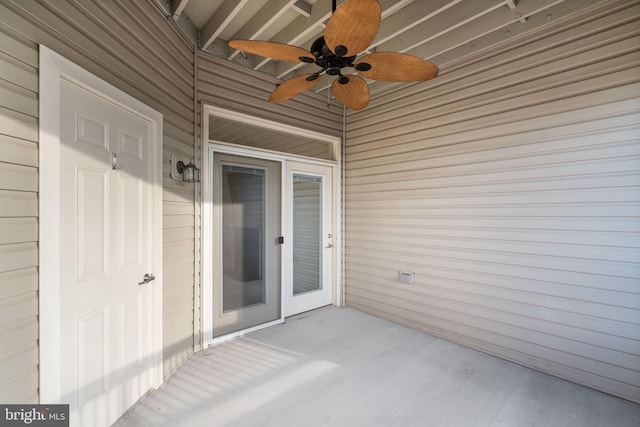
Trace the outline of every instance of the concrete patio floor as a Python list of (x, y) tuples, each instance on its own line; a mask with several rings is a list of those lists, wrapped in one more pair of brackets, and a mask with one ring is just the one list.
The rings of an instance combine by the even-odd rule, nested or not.
[(210, 348), (193, 355), (156, 391), (150, 393), (116, 423), (117, 427), (180, 426), (379, 426), (476, 427), (481, 426), (522, 427), (533, 426), (566, 427), (574, 426), (613, 427), (640, 427), (640, 405), (599, 392), (459, 345), (347, 308), (328, 307), (287, 319), (287, 323), (247, 335)]

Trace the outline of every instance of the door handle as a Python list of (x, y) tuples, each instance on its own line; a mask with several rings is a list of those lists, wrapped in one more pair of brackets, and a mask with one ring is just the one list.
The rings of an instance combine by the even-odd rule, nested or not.
[(334, 246), (330, 243), (326, 245), (325, 248), (331, 248)]
[(143, 277), (143, 281), (138, 283), (139, 285), (143, 285), (155, 280), (155, 276), (152, 274), (145, 274)]

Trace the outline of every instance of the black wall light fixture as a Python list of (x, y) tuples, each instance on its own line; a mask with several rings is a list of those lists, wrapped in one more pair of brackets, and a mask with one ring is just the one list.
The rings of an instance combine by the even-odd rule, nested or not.
[(182, 175), (182, 180), (189, 183), (200, 182), (200, 169), (190, 162), (186, 164), (182, 161), (178, 161), (176, 165), (177, 172)]

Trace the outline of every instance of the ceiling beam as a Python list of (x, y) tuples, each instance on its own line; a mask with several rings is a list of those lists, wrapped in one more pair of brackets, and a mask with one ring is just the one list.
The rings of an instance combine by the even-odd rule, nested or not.
[(172, 18), (177, 21), (190, 0), (173, 0), (171, 1), (172, 13)]
[(206, 49), (225, 29), (235, 18), (240, 12), (249, 0), (226, 0), (211, 18), (204, 26), (202, 29), (201, 46), (202, 49)]
[(311, 15), (311, 5), (307, 3), (303, 0), (296, 0), (292, 6), (292, 9), (296, 11), (308, 19)]
[[(233, 39), (248, 40), (254, 40), (259, 38), (264, 33), (283, 15), (290, 10), (297, 0), (277, 0), (274, 2), (270, 2), (264, 5), (237, 33), (233, 35)], [(229, 57), (228, 59), (232, 59), (241, 51), (235, 50)]]
[[(512, 11), (516, 9), (519, 1), (517, 0), (507, 0), (507, 5)], [(522, 16), (521, 16), (519, 20), (520, 23), (524, 23), (526, 22), (526, 18)]]
[[(288, 26), (273, 37), (271, 41), (293, 45), (301, 47), (308, 40), (315, 37), (322, 32), (322, 23), (329, 18), (331, 14), (331, 5), (325, 1), (318, 1), (311, 7), (311, 15), (308, 17), (301, 16), (297, 18)], [(267, 58), (258, 63), (253, 69), (259, 70), (271, 60)]]
[[(461, 30), (448, 33), (445, 37), (436, 38), (426, 45), (422, 45), (409, 53), (437, 63), (445, 63), (449, 64), (460, 59), (461, 56), (468, 56), (487, 47), (507, 40), (517, 34), (528, 31), (538, 26), (547, 19), (546, 15), (552, 11), (556, 16), (566, 16), (588, 5), (594, 4), (601, 0), (585, 0), (579, 3), (562, 0), (530, 0), (518, 6), (519, 11), (528, 19), (525, 25), (520, 25), (518, 17), (513, 15), (509, 9), (499, 10), (492, 14), (483, 16), (473, 22), (468, 30)], [(382, 92), (390, 85), (383, 82), (375, 82), (376, 89), (371, 89), (372, 94)], [(518, 23), (514, 28), (509, 26)], [(532, 19), (535, 24), (529, 24)]]
[(434, 17), (461, 2), (463, 0), (431, 0), (427, 6), (420, 2), (415, 2), (384, 20), (377, 35), (370, 47), (375, 47), (389, 40), (399, 36), (403, 33), (424, 22)]
[(505, 6), (505, 1), (487, 0), (476, 0), (472, 2), (462, 2), (457, 4), (453, 7), (447, 9), (438, 15), (438, 19), (425, 21), (407, 31), (402, 33), (402, 37), (391, 39), (378, 45), (378, 50), (405, 53), (415, 48), (447, 33), (463, 31), (468, 32), (473, 32), (473, 26), (466, 25), (483, 16), (491, 13)]
[[(517, 20), (512, 20), (512, 25), (473, 39), (476, 47), (471, 49), (467, 42), (454, 49), (448, 49), (436, 58), (445, 62), (448, 72), (451, 65), (456, 72), (468, 72), (468, 68), (462, 68), (461, 65), (473, 61), (474, 63), (487, 54), (487, 52), (500, 53), (496, 55), (491, 55), (491, 73), (495, 80), (498, 73), (507, 76), (513, 74), (513, 52), (501, 53), (502, 49), (498, 47), (504, 42), (509, 41), (511, 48), (532, 39), (521, 37), (531, 32), (540, 35), (540, 29), (552, 21), (563, 20), (586, 8), (601, 4), (601, 0), (586, 0), (579, 2), (567, 1), (551, 3), (547, 6), (537, 9), (532, 8), (526, 15), (528, 21), (523, 25), (519, 24)], [(537, 64), (535, 59), (527, 60), (523, 57), (519, 57), (529, 66), (539, 66), (543, 74), (544, 64)], [(384, 94), (387, 90), (385, 85), (375, 89), (370, 89), (372, 96)], [(401, 98), (409, 94), (404, 88), (393, 95)], [(474, 69), (482, 68), (481, 63), (486, 67), (487, 61), (481, 61), (474, 65)], [(505, 55), (509, 57), (511, 61), (501, 62)], [(566, 21), (564, 25), (570, 25), (573, 21)], [(599, 27), (600, 23), (594, 25), (594, 28)], [(558, 46), (567, 44), (558, 42)], [(498, 69), (495, 64), (502, 64)], [(558, 41), (563, 37), (556, 37)], [(521, 63), (518, 67), (522, 67)]]
[[(510, 9), (496, 9), (493, 13), (480, 15), (463, 28), (460, 28), (455, 31), (447, 31), (445, 37), (432, 37), (429, 43), (416, 46), (408, 53), (430, 60), (441, 57), (448, 51), (459, 47), (468, 44), (471, 48), (475, 48), (475, 40), (497, 31), (519, 21), (519, 16), (515, 16)], [(526, 17), (539, 12), (556, 5), (566, 0), (531, 0), (518, 7), (521, 14)]]

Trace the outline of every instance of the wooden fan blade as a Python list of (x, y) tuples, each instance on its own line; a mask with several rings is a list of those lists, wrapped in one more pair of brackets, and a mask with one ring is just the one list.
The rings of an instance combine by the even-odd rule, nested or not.
[[(371, 79), (392, 82), (408, 82), (429, 80), (437, 76), (439, 72), (438, 67), (434, 64), (415, 56), (405, 54), (390, 52), (378, 52), (365, 56), (356, 62), (355, 67), (359, 74)], [(363, 64), (367, 64), (371, 67), (368, 71), (363, 69), (368, 67)]]
[[(338, 7), (327, 23), (324, 34), (325, 40), (332, 52), (339, 56), (347, 57), (356, 55), (368, 48), (374, 39), (378, 31), (381, 20), (381, 7), (377, 0), (346, 0), (342, 5)], [(344, 46), (346, 51), (340, 47)]]
[[(269, 99), (269, 103), (279, 103), (287, 100), (309, 89), (317, 84), (320, 80), (317, 76), (317, 74), (304, 74), (292, 78), (279, 85), (272, 93)], [(308, 78), (312, 78), (312, 80), (308, 80)]]
[(231, 40), (228, 45), (233, 48), (244, 52), (278, 60), (293, 62), (306, 62), (311, 63), (315, 61), (314, 55), (304, 49), (294, 46), (286, 44), (273, 42), (252, 40)]
[(348, 78), (348, 83), (344, 84), (340, 83), (341, 78), (335, 79), (332, 85), (332, 92), (346, 107), (355, 110), (359, 110), (367, 107), (369, 102), (369, 90), (366, 81), (361, 77), (354, 75), (349, 75), (347, 76), (343, 76)]

